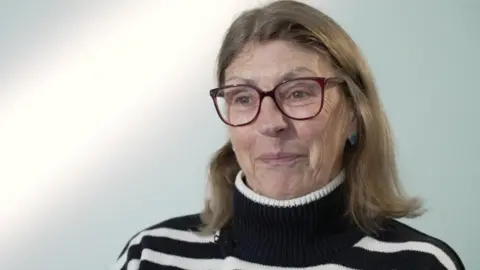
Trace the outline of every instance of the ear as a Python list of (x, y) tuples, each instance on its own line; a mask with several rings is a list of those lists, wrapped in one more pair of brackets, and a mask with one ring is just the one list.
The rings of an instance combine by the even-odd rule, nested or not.
[(351, 146), (355, 145), (358, 139), (358, 135), (356, 123), (357, 123), (356, 119), (352, 119), (349, 124), (349, 127), (346, 129), (350, 132), (347, 135), (347, 141)]
[(349, 109), (349, 114), (347, 125), (347, 137), (349, 138), (352, 134), (356, 134), (358, 131), (358, 118), (356, 112), (353, 107), (353, 104), (352, 104)]

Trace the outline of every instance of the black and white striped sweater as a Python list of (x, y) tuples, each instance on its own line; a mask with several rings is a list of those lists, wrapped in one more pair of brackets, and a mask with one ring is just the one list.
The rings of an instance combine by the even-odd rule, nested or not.
[(445, 243), (394, 220), (387, 220), (382, 231), (374, 235), (367, 235), (346, 219), (344, 215), (345, 195), (342, 174), (322, 189), (302, 197), (286, 201), (276, 201), (256, 194), (247, 187), (240, 176), (236, 179), (233, 200), (233, 218), (231, 223), (215, 235), (201, 236), (195, 232), (201, 223), (199, 215), (193, 215), (173, 218), (141, 231), (130, 240), (119, 256), (115, 269), (128, 270), (183, 269), (256, 269), (260, 270), (265, 269), (354, 270), (388, 270), (436, 269), (463, 270), (464, 266), (455, 252)]

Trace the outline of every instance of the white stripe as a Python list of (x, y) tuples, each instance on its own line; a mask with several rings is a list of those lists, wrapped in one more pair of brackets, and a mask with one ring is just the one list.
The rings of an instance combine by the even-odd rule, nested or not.
[(140, 260), (132, 260), (128, 262), (127, 266), (127, 270), (138, 270), (140, 265)]
[(322, 188), (300, 197), (295, 198), (287, 200), (278, 200), (260, 195), (256, 193), (252, 190), (244, 183), (243, 178), (244, 176), (243, 171), (239, 171), (236, 177), (235, 184), (236, 187), (244, 196), (257, 203), (269, 206), (285, 208), (295, 207), (307, 204), (320, 199), (328, 195), (339, 186), (344, 182), (345, 176), (345, 172), (341, 171), (335, 178)]
[(158, 264), (168, 266), (173, 266), (184, 269), (200, 269), (204, 270), (211, 269), (218, 269), (221, 264), (223, 260), (221, 259), (195, 259), (177, 256), (154, 251), (149, 249), (143, 249), (141, 259), (152, 262)]
[(443, 266), (449, 270), (456, 270), (455, 264), (452, 260), (443, 250), (432, 244), (425, 242), (410, 241), (406, 242), (383, 242), (367, 236), (361, 239), (355, 246), (361, 248), (374, 252), (392, 253), (404, 251), (414, 251), (432, 254)]
[[(140, 265), (140, 260), (138, 259), (132, 259), (127, 263), (126, 268), (126, 270), (138, 270)], [(121, 270), (124, 265), (124, 263), (120, 263), (120, 261), (117, 261), (113, 267), (112, 267), (108, 269), (115, 270)]]
[(267, 266), (244, 261), (234, 257), (228, 257), (224, 260), (220, 259), (195, 259), (177, 256), (154, 251), (149, 249), (144, 249), (142, 253), (142, 260), (146, 260), (161, 265), (175, 266), (179, 268), (188, 269), (217, 270), (230, 270), (234, 269), (251, 270), (325, 270), (357, 270), (336, 264), (328, 264), (303, 268)]
[(116, 269), (121, 269), (126, 262), (127, 258), (128, 250), (132, 245), (139, 244), (144, 236), (164, 237), (185, 242), (198, 243), (209, 243), (214, 241), (214, 235), (206, 236), (201, 236), (196, 233), (192, 231), (187, 231), (165, 228), (159, 228), (155, 229), (143, 231), (133, 238), (128, 245), (128, 247), (122, 255), (118, 260), (116, 264)]

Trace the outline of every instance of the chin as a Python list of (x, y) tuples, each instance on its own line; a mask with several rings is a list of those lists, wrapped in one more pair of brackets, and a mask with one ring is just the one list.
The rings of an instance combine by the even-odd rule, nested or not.
[(267, 172), (263, 173), (261, 178), (258, 179), (258, 188), (257, 192), (262, 195), (273, 199), (281, 200), (285, 200), (295, 198), (304, 195), (302, 191), (305, 183), (303, 183), (303, 173), (301, 174), (297, 172), (295, 173), (289, 173), (282, 170), (276, 170), (278, 171)]
[(282, 188), (277, 189), (273, 188), (275, 189), (265, 190), (269, 193), (264, 194), (263, 196), (273, 199), (278, 200), (288, 200), (300, 197), (300, 196), (305, 195), (298, 190), (294, 189), (295, 190)]

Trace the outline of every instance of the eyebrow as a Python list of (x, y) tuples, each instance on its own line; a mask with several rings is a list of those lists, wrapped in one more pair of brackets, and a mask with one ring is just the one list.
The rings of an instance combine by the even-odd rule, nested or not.
[[(298, 77), (302, 74), (309, 73), (313, 76), (315, 76), (315, 72), (308, 68), (303, 66), (298, 66), (300, 67), (296, 67), (279, 77), (279, 79), (277, 83), (279, 83), (286, 80), (293, 79)], [(227, 82), (233, 80), (238, 80), (243, 82), (244, 83), (252, 85), (256, 85), (256, 81), (250, 78), (246, 78), (238, 76), (230, 76), (224, 81)]]

